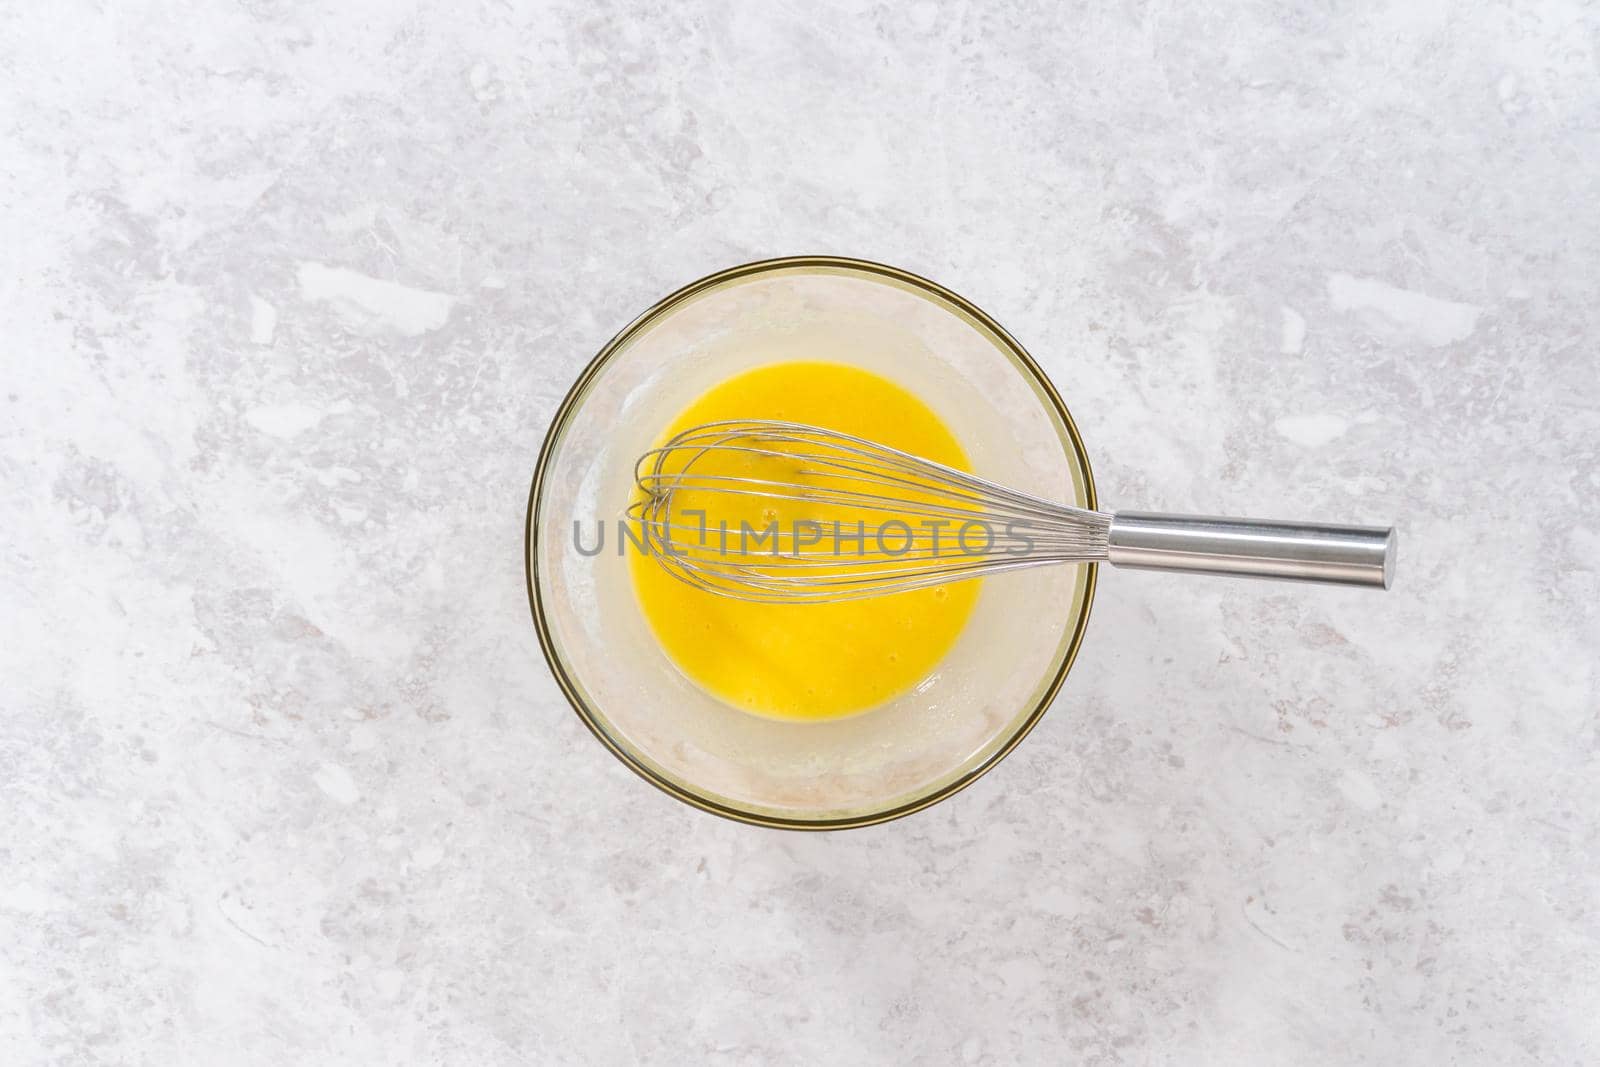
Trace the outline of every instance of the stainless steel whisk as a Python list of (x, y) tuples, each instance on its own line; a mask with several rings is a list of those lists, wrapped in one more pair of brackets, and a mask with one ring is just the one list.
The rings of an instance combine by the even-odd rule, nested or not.
[[(1392, 580), (1396, 539), (1392, 528), (1180, 515), (1137, 511), (1098, 512), (1037, 497), (863, 438), (797, 422), (751, 420), (708, 423), (685, 430), (639, 458), (634, 473), (641, 495), (627, 511), (639, 524), (645, 549), (677, 578), (710, 592), (743, 600), (774, 603), (831, 602), (891, 594), (1020, 569), (1061, 563), (1108, 562), (1120, 567), (1285, 579), (1387, 589)], [(689, 509), (686, 503), (726, 497), (761, 505), (772, 526), (731, 529), (708, 508)], [(776, 518), (794, 510), (807, 512), (784, 529)]]

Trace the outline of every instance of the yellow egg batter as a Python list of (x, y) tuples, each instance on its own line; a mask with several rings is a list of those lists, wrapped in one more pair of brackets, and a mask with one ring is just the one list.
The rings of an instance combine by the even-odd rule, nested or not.
[[(681, 671), (713, 695), (742, 710), (785, 720), (826, 720), (865, 711), (899, 695), (926, 678), (955, 642), (976, 603), (980, 582), (970, 581), (883, 597), (831, 604), (758, 604), (721, 597), (684, 583), (644, 555), (632, 552), (631, 571), (637, 598), (659, 642)], [(883, 377), (857, 368), (822, 362), (789, 362), (753, 369), (712, 388), (681, 413), (662, 437), (702, 423), (740, 419), (772, 419), (813, 424), (874, 440), (964, 470), (968, 458), (944, 423), (911, 393)], [(743, 519), (758, 529), (770, 520), (786, 525), (796, 518), (828, 518), (804, 513), (804, 505), (770, 506), (770, 502), (724, 497), (708, 505), (710, 527), (725, 518), (735, 530)]]

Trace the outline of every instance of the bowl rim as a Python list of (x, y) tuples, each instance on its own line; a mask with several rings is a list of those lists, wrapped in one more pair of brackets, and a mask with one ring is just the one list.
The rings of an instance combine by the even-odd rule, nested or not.
[(620, 349), (662, 314), (698, 294), (731, 281), (773, 271), (800, 268), (837, 269), (879, 276), (934, 296), (967, 315), (1001, 341), (1001, 349), (1038, 388), (1066, 430), (1066, 442), (1083, 471), (1086, 506), (1093, 510), (1098, 506), (1092, 468), (1076, 424), (1052, 382), (1023, 346), (991, 316), (962, 296), (920, 275), (875, 261), (830, 255), (797, 255), (748, 262), (706, 275), (677, 289), (641, 313), (612, 337), (578, 375), (555, 411), (541, 445), (529, 491), (524, 538), (524, 569), (530, 607), (541, 651), (563, 695), (588, 730), (625, 766), (663, 792), (700, 810), (738, 822), (770, 828), (819, 831), (857, 828), (885, 823), (915, 813), (956, 794), (983, 776), (1016, 748), (1048, 710), (1071, 669), (1083, 641), (1096, 590), (1098, 565), (1084, 564), (1084, 597), (1058, 668), (1020, 724), (988, 757), (934, 791), (893, 807), (855, 815), (818, 819), (776, 816), (740, 808), (699, 793), (659, 773), (604, 729), (563, 663), (547, 621), (538, 576), (539, 523), (545, 475), (557, 443), (591, 381)]

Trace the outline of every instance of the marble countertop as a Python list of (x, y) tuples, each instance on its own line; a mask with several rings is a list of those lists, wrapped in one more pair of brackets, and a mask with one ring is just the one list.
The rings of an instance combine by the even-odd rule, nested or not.
[[(1083, 1063), (1591, 1063), (1600, 1057), (1600, 693), (1600, 372), (1600, 16), (1586, 4), (966, 4), (245, 3), (205, 6), (63, 2), (0, 11), (0, 393), (0, 1060), (8, 1064)], [(1033, 351), (1067, 397), (1112, 504), (1398, 523), (1399, 581), (1388, 595), (1106, 572), (1084, 652), (1050, 715), (1014, 755), (966, 793), (899, 823), (831, 836), (762, 831), (704, 816), (647, 787), (592, 741), (550, 680), (528, 616), (520, 556), (526, 484), (549, 416), (575, 374), (617, 327), (679, 283), (737, 262), (800, 251), (873, 257), (935, 278), (983, 305)]]

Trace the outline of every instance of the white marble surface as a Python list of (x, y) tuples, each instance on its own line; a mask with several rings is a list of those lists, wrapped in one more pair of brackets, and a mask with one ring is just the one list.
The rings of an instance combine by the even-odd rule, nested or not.
[[(0, 1060), (7, 1064), (564, 1063), (1591, 1063), (1600, 1057), (1600, 767), (1596, 758), (1600, 358), (1600, 18), (1582, 3), (766, 5), (435, 2), (168, 4), (0, 2), (0, 473)], [(547, 676), (527, 614), (520, 556), (526, 482), (551, 411), (574, 374), (620, 324), (677, 284), (730, 263), (804, 250), (877, 257), (940, 279), (991, 310), (1035, 352), (1069, 398), (1112, 503), (1399, 522), (1400, 582), (1388, 596), (1107, 573), (1082, 660), (1038, 732), (991, 776), (951, 801), (896, 825), (821, 837), (759, 831), (694, 813), (636, 780), (587, 736)]]

